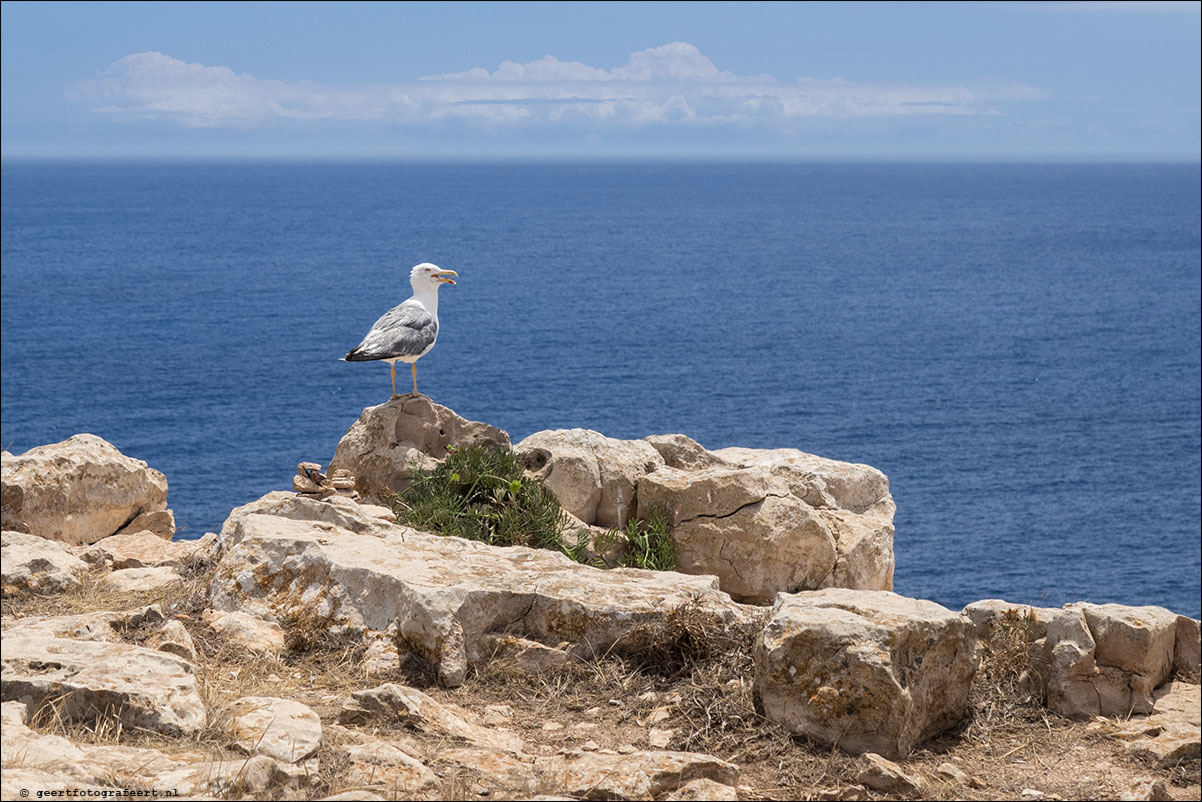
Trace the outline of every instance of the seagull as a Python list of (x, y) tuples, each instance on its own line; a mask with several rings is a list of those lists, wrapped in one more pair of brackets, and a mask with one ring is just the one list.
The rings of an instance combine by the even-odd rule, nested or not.
[(433, 348), (438, 334), (438, 289), (443, 284), (456, 284), (453, 278), (459, 275), (453, 270), (443, 270), (432, 263), (421, 263), (412, 268), (409, 279), (414, 294), (401, 304), (391, 309), (376, 321), (360, 344), (346, 354), (342, 361), (363, 361), (380, 360), (389, 362), (392, 382), (392, 399), (397, 399), (395, 365), (397, 361), (408, 362), (411, 366), (413, 382), (413, 397), (418, 395), (416, 362)]

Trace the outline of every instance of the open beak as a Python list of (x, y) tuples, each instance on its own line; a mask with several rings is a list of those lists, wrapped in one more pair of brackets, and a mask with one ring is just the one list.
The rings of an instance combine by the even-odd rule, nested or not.
[(452, 270), (445, 270), (435, 275), (435, 278), (441, 283), (445, 283), (453, 285), (456, 284), (452, 277), (458, 277), (457, 271)]

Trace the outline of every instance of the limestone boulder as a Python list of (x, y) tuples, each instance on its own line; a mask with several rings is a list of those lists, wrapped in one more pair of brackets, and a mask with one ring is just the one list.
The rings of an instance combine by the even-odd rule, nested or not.
[(162, 628), (151, 634), (146, 643), (147, 647), (177, 655), (195, 664), (198, 659), (198, 653), (193, 639), (188, 631), (180, 621), (174, 619), (165, 622)]
[(682, 468), (670, 464), (640, 478), (638, 486), (638, 516), (645, 519), (656, 509), (667, 516), (678, 555), (678, 570), (688, 573), (711, 573), (719, 577), (722, 589), (741, 601), (767, 603), (778, 593), (833, 587), (891, 590), (894, 561), (892, 545), (894, 505), (884, 475), (872, 468), (826, 460), (794, 450), (723, 449), (706, 462), (692, 449), (663, 450)]
[(1053, 710), (1069, 717), (1112, 716), (1151, 712), (1154, 689), (1170, 676), (1173, 665), (1177, 616), (1162, 608), (1078, 603), (1068, 605), (1048, 622), (1044, 651), (1047, 668), (1047, 705)]
[(167, 482), (163, 475), (142, 461), (128, 457), (103, 439), (92, 434), (79, 434), (59, 443), (37, 447), (17, 456), (4, 452), (2, 460), (2, 505), (3, 527), (73, 544), (89, 544), (120, 531), (143, 514), (162, 511), (166, 509)]
[(128, 795), (130, 788), (169, 788), (186, 798), (263, 798), (266, 791), (278, 792), (285, 798), (306, 798), (300, 793), (311, 781), (305, 769), (280, 763), (264, 755), (232, 760), (214, 760), (206, 751), (164, 751), (152, 748), (125, 746), (91, 746), (74, 744), (58, 736), (36, 732), (28, 726), (30, 715), (26, 704), (4, 703), (2, 742), (4, 750), (3, 799), (17, 799), (21, 789), (64, 792), (96, 798)]
[(957, 724), (967, 712), (969, 687), (978, 665), (978, 642), (971, 620), (932, 602), (906, 598), (889, 592), (827, 589), (814, 592), (779, 596), (770, 619), (757, 644), (755, 686), (766, 716), (795, 732), (851, 752), (874, 752), (890, 758), (908, 755), (918, 744)]
[(393, 683), (388, 683), (378, 687), (356, 692), (344, 704), (338, 716), (339, 724), (366, 724), (374, 721), (396, 723), (401, 723), (407, 728), (438, 736), (517, 753), (523, 752), (524, 745), (519, 737), (502, 729), (484, 727), (472, 720), (473, 716), (465, 711), (442, 704), (419, 690)]
[(296, 701), (273, 697), (243, 697), (232, 702), (231, 730), (234, 742), (249, 754), (263, 754), (287, 763), (297, 763), (314, 755), (322, 744), (322, 726), (319, 716), (306, 705)]
[(342, 511), (356, 520), (351, 529), (327, 522), (326, 502), (294, 497), (286, 501), (273, 496), (234, 511), (222, 530), (224, 552), (210, 587), (211, 604), (217, 613), (237, 611), (275, 621), (293, 621), (309, 615), (326, 625), (375, 632), (395, 631), (399, 645), (431, 663), (445, 686), (461, 684), (470, 662), (490, 655), (488, 633), (510, 634), (555, 647), (564, 642), (576, 656), (592, 656), (612, 648), (620, 653), (627, 638), (641, 627), (664, 621), (673, 609), (688, 604), (718, 627), (750, 614), (719, 590), (714, 578), (634, 569), (600, 570), (572, 562), (563, 554), (521, 547), (499, 548), (461, 539), (426, 534), (373, 517), (350, 503)]
[(125, 531), (100, 540), (80, 553), (80, 559), (95, 567), (106, 567), (112, 570), (166, 566), (178, 568), (183, 566), (198, 545), (194, 542), (173, 542), (152, 531), (143, 529), (132, 531)]
[(793, 592), (818, 589), (823, 586), (835, 567), (838, 556), (836, 541), (823, 520), (813, 509), (795, 497), (770, 495), (723, 517), (700, 516), (682, 522), (671, 530), (676, 549), (678, 570), (690, 574), (711, 574), (718, 577), (722, 589), (741, 602), (762, 604), (771, 602), (777, 592)]
[(278, 654), (285, 650), (285, 631), (277, 622), (251, 615), (237, 610), (226, 612), (207, 610), (203, 614), (203, 619), (210, 629), (222, 636), (231, 647), (243, 649), (259, 654)]
[(5, 530), (0, 537), (0, 586), (5, 594), (32, 592), (42, 594), (63, 592), (81, 585), (81, 577), (89, 571), (89, 566), (64, 548), (60, 542), (35, 535)]
[(708, 780), (723, 786), (733, 787), (737, 785), (739, 773), (738, 766), (712, 756), (698, 753), (663, 751), (636, 752), (626, 755), (578, 751), (571, 751), (561, 755), (535, 759), (535, 769), (544, 786), (558, 793), (589, 800), (638, 800), (656, 798), (675, 792), (685, 785), (696, 780)]
[(335, 724), (326, 729), (338, 745), (334, 751), (346, 761), (347, 771), (343, 779), (346, 785), (364, 790), (358, 791), (359, 796), (339, 796), (326, 798), (385, 799), (365, 789), (373, 789), (392, 798), (414, 798), (419, 799), (436, 798), (438, 778), (407, 746), (393, 738), (386, 739)]
[(118, 535), (148, 532), (162, 539), (169, 541), (174, 537), (176, 530), (173, 510), (165, 509), (156, 511), (143, 513), (137, 516), (128, 524), (116, 533)]
[(1174, 648), (1174, 670), (1197, 681), (1202, 665), (1202, 623), (1197, 619), (1192, 619), (1186, 616), (1178, 616), (1177, 621)]
[(1184, 761), (1195, 760), (1202, 756), (1202, 688), (1195, 684), (1171, 681), (1158, 688), (1154, 695), (1154, 708), (1149, 714), (1097, 719), (1088, 726), (1092, 731), (1112, 738), (1119, 742), (1127, 752), (1138, 758), (1152, 761), (1164, 768), (1172, 769)]
[(111, 611), (104, 610), (70, 615), (50, 616), (32, 616), (4, 619), (2, 624), (4, 637), (21, 636), (70, 639), (114, 643), (120, 643), (124, 635), (133, 630), (143, 629), (154, 633), (167, 622), (159, 605), (148, 605), (134, 609)]
[(126, 727), (147, 729), (171, 736), (193, 735), (205, 725), (205, 714), (192, 664), (176, 655), (124, 643), (52, 637), (27, 630), (10, 628), (5, 634), (0, 669), (0, 684), (4, 701), (19, 701), (34, 710), (47, 703), (57, 703), (59, 714), (67, 721), (92, 721), (109, 716), (116, 716)]
[(416, 470), (430, 470), (446, 457), (449, 448), (476, 445), (508, 448), (510, 440), (505, 432), (488, 424), (468, 420), (423, 396), (398, 398), (381, 405), (366, 408), (339, 443), (326, 472), (332, 475), (339, 471), (347, 471), (355, 477), (355, 489), (368, 497), (382, 490), (401, 492), (410, 485)]
[(1062, 715), (1079, 718), (1150, 713), (1153, 707), (1155, 690), (1177, 670), (1189, 675), (1189, 657), (1197, 622), (1158, 607), (1134, 607), (1112, 604), (1073, 603), (1061, 608), (1040, 608), (993, 599), (971, 603), (964, 610), (983, 639), (991, 637), (993, 627), (1021, 627), (1031, 645), (1030, 660), (1049, 707)]
[(539, 431), (529, 436), (515, 446), (524, 466), (533, 476), (558, 497), (564, 509), (587, 524), (605, 527), (621, 527), (636, 514), (638, 502), (636, 492), (640, 478), (665, 464), (664, 459), (653, 445), (643, 440), (619, 440), (585, 429)]
[(158, 590), (184, 582), (183, 577), (176, 569), (164, 566), (147, 568), (133, 568), (116, 571), (104, 577), (99, 584), (102, 589), (122, 593), (144, 593)]
[(668, 467), (689, 471), (696, 471), (721, 465), (731, 464), (714, 453), (707, 450), (696, 441), (682, 434), (649, 435), (643, 439), (658, 451)]

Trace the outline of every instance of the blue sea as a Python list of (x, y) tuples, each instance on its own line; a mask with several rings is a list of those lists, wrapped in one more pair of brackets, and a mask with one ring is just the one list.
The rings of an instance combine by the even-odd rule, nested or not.
[(436, 401), (520, 437), (545, 428), (587, 427), (621, 439), (681, 431), (708, 446), (791, 447), (884, 470), (896, 501), (896, 591), (956, 608), (982, 597), (1054, 605), (1076, 600), (1162, 605), (1197, 618), (1200, 606), (1200, 174), (1198, 165), (912, 164), (356, 164), (4, 162), (2, 177), (2, 443), (14, 452), (90, 431), (166, 473), (182, 538), (217, 529), (231, 508), (289, 484), (298, 461), (326, 462), (363, 407), (388, 400), (386, 366), (338, 361), (381, 313), (409, 296), (408, 270), (422, 260), (459, 271), (460, 283), (442, 289), (438, 346), (419, 363), (420, 388)]

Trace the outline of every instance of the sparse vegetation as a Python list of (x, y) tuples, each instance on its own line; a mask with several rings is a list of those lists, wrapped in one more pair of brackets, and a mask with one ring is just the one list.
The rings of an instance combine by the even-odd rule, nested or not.
[(656, 570), (674, 570), (676, 566), (676, 556), (675, 547), (668, 531), (669, 527), (667, 518), (659, 508), (653, 508), (646, 519), (633, 519), (626, 524), (625, 531), (628, 545), (622, 557), (621, 564), (626, 567), (632, 567)]
[(474, 540), (498, 546), (519, 545), (554, 550), (572, 556), (574, 551), (564, 544), (563, 514), (558, 500), (553, 493), (526, 477), (515, 453), (508, 450), (471, 446), (451, 450), (445, 461), (433, 470), (425, 473), (406, 491), (389, 499), (399, 522), (427, 531)]

